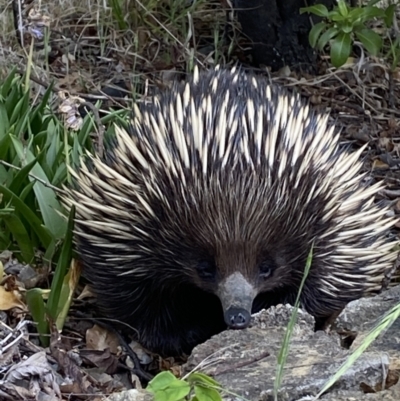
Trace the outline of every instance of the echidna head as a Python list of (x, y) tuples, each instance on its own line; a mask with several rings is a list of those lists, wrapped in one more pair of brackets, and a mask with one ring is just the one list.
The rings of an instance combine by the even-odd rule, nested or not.
[[(278, 292), (284, 289), (290, 290), (300, 283), (312, 238), (323, 229), (318, 210), (321, 199), (315, 199), (312, 203), (307, 200), (311, 186), (317, 184), (321, 178), (316, 176), (307, 183), (292, 189), (292, 194), (298, 205), (309, 204), (308, 208), (296, 211), (294, 202), (281, 197), (282, 191), (278, 182), (271, 185), (264, 175), (262, 167), (254, 169), (238, 167), (221, 169), (209, 180), (200, 174), (185, 178), (186, 182), (164, 176), (157, 179), (158, 195), (154, 192), (149, 207), (152, 211), (143, 225), (151, 239), (145, 248), (151, 249), (150, 264), (161, 275), (164, 271), (163, 282), (191, 284), (209, 293), (215, 294), (221, 302), (225, 323), (232, 328), (242, 328), (249, 325), (253, 302), (259, 294)], [(281, 219), (282, 215), (293, 216), (286, 222)]]

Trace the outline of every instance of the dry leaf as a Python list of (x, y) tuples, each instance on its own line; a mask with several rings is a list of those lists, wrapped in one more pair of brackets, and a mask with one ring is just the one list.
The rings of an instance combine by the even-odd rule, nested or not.
[(6, 291), (4, 287), (0, 285), (0, 310), (9, 310), (13, 308), (19, 308), (23, 310), (27, 310), (26, 305), (22, 302), (21, 297), (21, 296), (16, 290), (12, 291)]
[(91, 329), (86, 330), (86, 344), (88, 349), (97, 350), (102, 351), (108, 348), (114, 354), (119, 354), (119, 343), (118, 339), (116, 335), (97, 325), (95, 325)]
[(81, 300), (87, 298), (95, 298), (96, 296), (91, 290), (90, 286), (86, 285), (85, 286), (80, 294), (77, 298), (79, 300)]
[(375, 169), (388, 169), (389, 167), (390, 166), (386, 163), (385, 163), (378, 159), (375, 159), (372, 166), (373, 171)]
[(93, 350), (85, 349), (87, 350), (80, 350), (80, 357), (87, 363), (89, 363), (94, 366), (109, 374), (112, 374), (116, 372), (119, 362), (118, 358), (107, 349), (101, 351)]
[(37, 352), (27, 359), (20, 362), (12, 367), (5, 376), (5, 381), (9, 383), (15, 383), (27, 389), (31, 389), (36, 386), (38, 390), (40, 390), (48, 392), (51, 391), (54, 400), (61, 399), (60, 389), (56, 380), (55, 374), (46, 357), (46, 353), (44, 351), (40, 352)]

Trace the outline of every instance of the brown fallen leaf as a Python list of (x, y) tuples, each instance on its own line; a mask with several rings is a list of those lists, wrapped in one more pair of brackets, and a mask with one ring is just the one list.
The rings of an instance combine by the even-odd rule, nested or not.
[(96, 297), (92, 291), (91, 290), (90, 286), (87, 285), (86, 284), (81, 293), (77, 298), (78, 300), (82, 300), (86, 298), (94, 298)]
[(108, 348), (111, 352), (116, 355), (120, 353), (119, 340), (115, 334), (103, 328), (98, 325), (94, 325), (94, 326), (86, 331), (86, 344), (88, 349), (102, 351)]
[(100, 369), (105, 373), (112, 374), (116, 372), (118, 365), (119, 361), (117, 357), (111, 353), (108, 348), (104, 350), (92, 350), (86, 349), (80, 350), (79, 355), (88, 365), (94, 366)]
[(22, 302), (20, 293), (19, 292), (15, 290), (11, 291), (7, 291), (3, 286), (0, 286), (0, 310), (4, 311), (9, 310), (13, 308), (17, 308), (21, 309), (25, 311), (27, 310), (26, 305)]
[(372, 168), (373, 170), (378, 169), (388, 169), (389, 167), (390, 166), (386, 163), (385, 163), (378, 159), (374, 160), (373, 163)]

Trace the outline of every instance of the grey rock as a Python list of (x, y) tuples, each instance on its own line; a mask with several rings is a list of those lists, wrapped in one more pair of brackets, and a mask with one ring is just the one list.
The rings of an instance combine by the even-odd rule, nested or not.
[(386, 390), (384, 390), (374, 393), (369, 393), (365, 394), (358, 391), (354, 391), (342, 390), (331, 393), (323, 396), (320, 400), (327, 401), (357, 401), (361, 400), (370, 401), (400, 401), (400, 383), (398, 383)]
[[(345, 309), (338, 318), (336, 324), (337, 328), (344, 331), (349, 330), (357, 332), (358, 334), (350, 349), (354, 349), (360, 345), (368, 334), (371, 329), (373, 329), (387, 312), (400, 303), (400, 286), (396, 286), (378, 296), (371, 298), (365, 298), (349, 303)], [(392, 358), (400, 359), (400, 321), (398, 318), (391, 327), (381, 333), (379, 337), (374, 342), (369, 349), (381, 352), (388, 352)]]
[(131, 389), (131, 390), (124, 391), (110, 395), (109, 397), (104, 398), (104, 400), (111, 401), (149, 401), (153, 399), (152, 395), (148, 392), (135, 389)]
[[(223, 396), (227, 400), (236, 400), (235, 394), (256, 401), (272, 401), (279, 352), (293, 308), (288, 305), (280, 305), (256, 314), (253, 318), (251, 327), (244, 330), (227, 330), (195, 348), (183, 369), (185, 374), (195, 368), (214, 377), (230, 393)], [(357, 336), (356, 340), (350, 351), (341, 346), (341, 337), (334, 329), (330, 333), (313, 331), (314, 319), (304, 311), (300, 310), (293, 333), (279, 396), (280, 401), (311, 400), (347, 359), (352, 351), (359, 343), (358, 338), (365, 338), (368, 332), (384, 314), (400, 301), (400, 287), (395, 287), (378, 296), (366, 298), (353, 302), (343, 311), (338, 320), (338, 327), (342, 330), (354, 332)], [(333, 401), (384, 400), (400, 400), (399, 388), (393, 385), (399, 377), (394, 372), (399, 369), (400, 362), (399, 327), (396, 321), (396, 326), (391, 328), (372, 345), (321, 399)], [(394, 387), (382, 391), (386, 385)], [(364, 392), (375, 392), (371, 394)]]

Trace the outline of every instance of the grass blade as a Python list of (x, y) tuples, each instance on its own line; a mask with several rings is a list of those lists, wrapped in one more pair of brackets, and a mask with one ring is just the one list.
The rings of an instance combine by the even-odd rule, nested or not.
[(275, 401), (278, 400), (278, 392), (281, 386), (283, 376), (283, 372), (285, 364), (289, 351), (289, 345), (295, 323), (297, 319), (298, 311), (300, 304), (300, 298), (304, 285), (309, 273), (311, 266), (313, 254), (313, 244), (307, 258), (305, 269), (299, 288), (294, 306), (293, 312), (286, 330), (283, 342), (278, 357), (277, 372), (276, 377), (274, 383), (274, 397)]
[(72, 256), (73, 232), (74, 220), (75, 212), (75, 208), (73, 207), (70, 212), (65, 239), (62, 247), (61, 252), (57, 265), (51, 287), (51, 290), (47, 305), (48, 312), (51, 317), (56, 320), (59, 309), (59, 301), (61, 296), (61, 292), (63, 284), (67, 271), (71, 264)]

